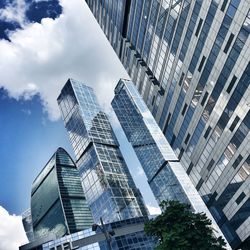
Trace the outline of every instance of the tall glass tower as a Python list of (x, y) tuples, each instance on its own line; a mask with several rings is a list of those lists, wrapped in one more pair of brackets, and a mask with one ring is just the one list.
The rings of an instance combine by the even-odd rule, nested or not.
[(24, 229), (29, 242), (33, 241), (34, 239), (34, 235), (32, 222), (31, 209), (27, 209), (22, 215), (22, 221), (23, 227)]
[(177, 200), (184, 203), (189, 203), (196, 212), (205, 212), (209, 218), (213, 220), (214, 226), (221, 236), (223, 235), (217, 225), (191, 181), (163, 134), (144, 102), (133, 83), (130, 81), (121, 79), (115, 89), (115, 96), (112, 102), (112, 106), (130, 143), (131, 143), (148, 179), (148, 182), (154, 195), (159, 203), (164, 200)]
[[(67, 152), (62, 148), (58, 148), (58, 149), (34, 181), (32, 185), (31, 200), (31, 218), (29, 218), (29, 223), (32, 223), (33, 231), (35, 240), (44, 237), (51, 235), (57, 237), (61, 237), (67, 234), (71, 234), (90, 227), (92, 226), (93, 222), (92, 216), (84, 195), (80, 180), (80, 177), (76, 167), (73, 161)], [(26, 218), (30, 214), (26, 213)]]
[(250, 27), (250, 0), (146, 0), (136, 1), (126, 0), (122, 1), (110, 0), (86, 0), (87, 3), (147, 105), (186, 171), (232, 246), (250, 249), (250, 189), (250, 156), (250, 145), (249, 141), (250, 131), (249, 97), (250, 91), (250, 66), (249, 62), (250, 52), (250, 41), (249, 37)]
[(147, 210), (145, 206), (140, 192), (135, 185), (119, 148), (118, 142), (109, 121), (107, 116), (98, 103), (92, 88), (70, 78), (63, 88), (58, 98), (58, 102), (65, 125), (68, 132), (71, 143), (76, 156), (76, 161), (78, 169), (80, 173), (83, 188), (96, 224), (102, 218), (106, 223), (131, 218), (144, 216), (147, 217)]

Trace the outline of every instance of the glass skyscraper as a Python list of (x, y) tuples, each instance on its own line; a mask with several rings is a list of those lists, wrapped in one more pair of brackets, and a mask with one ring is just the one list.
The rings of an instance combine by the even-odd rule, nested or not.
[(24, 229), (29, 242), (33, 241), (34, 239), (33, 227), (32, 223), (31, 210), (29, 209), (25, 211), (22, 215), (22, 221), (23, 227)]
[[(177, 200), (183, 203), (189, 203), (195, 212), (205, 212), (209, 218), (213, 220), (213, 218), (179, 161), (156, 122), (134, 85), (131, 81), (121, 79), (115, 89), (115, 96), (112, 102), (112, 106), (130, 143), (131, 143), (148, 179), (148, 182), (154, 195), (159, 203), (164, 200)], [(220, 230), (214, 220), (213, 225), (219, 233)], [(221, 232), (219, 235), (223, 235)]]
[(86, 0), (87, 3), (121, 61), (180, 161), (230, 243), (235, 248), (250, 249), (250, 159), (249, 155), (250, 149), (249, 137), (250, 123), (249, 99), (250, 91), (250, 48), (249, 32), (250, 28), (250, 0), (137, 0), (133, 1), (129, 0), (120, 1), (112, 0)]
[(100, 216), (107, 223), (136, 217), (147, 216), (147, 210), (145, 206), (140, 192), (135, 185), (128, 168), (120, 151), (118, 142), (109, 121), (107, 116), (98, 103), (92, 88), (70, 78), (63, 88), (58, 98), (58, 102), (65, 125), (68, 132), (71, 143), (76, 156), (76, 162), (81, 178), (83, 188), (96, 224), (100, 221)]
[(35, 240), (53, 235), (56, 237), (61, 237), (67, 234), (74, 233), (92, 226), (93, 220), (90, 210), (85, 198), (77, 169), (73, 161), (66, 151), (62, 148), (58, 148), (58, 149), (34, 181), (32, 185), (31, 200), (31, 218), (34, 235)]

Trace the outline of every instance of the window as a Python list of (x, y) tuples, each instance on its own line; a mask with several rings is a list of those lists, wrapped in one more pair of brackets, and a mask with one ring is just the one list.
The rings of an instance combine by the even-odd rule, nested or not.
[(184, 115), (185, 113), (187, 108), (187, 104), (184, 105), (184, 106), (181, 114)]
[(193, 166), (194, 166), (192, 162), (191, 162), (186, 172), (187, 172), (188, 176), (192, 170)]
[(203, 56), (199, 66), (198, 71), (200, 72), (204, 64), (206, 58), (207, 57)]
[(202, 180), (204, 179), (200, 179), (197, 185), (196, 184), (196, 188), (198, 191), (201, 187), (204, 181)]
[(237, 9), (232, 5), (230, 4), (228, 8), (226, 13), (229, 17), (233, 18)]
[(224, 11), (227, 4), (228, 0), (224, 0), (221, 8), (221, 11)]
[(243, 191), (236, 200), (237, 205), (239, 205), (242, 200), (246, 197), (246, 195)]
[(209, 171), (211, 170), (213, 165), (214, 165), (215, 161), (212, 159), (208, 165), (207, 168), (208, 172)]
[(196, 38), (197, 37), (199, 33), (203, 20), (201, 17), (198, 24), (195, 34)]
[(211, 130), (211, 126), (209, 126), (206, 131), (204, 135), (205, 140), (208, 136)]
[(240, 119), (238, 116), (236, 116), (232, 124), (229, 129), (230, 129), (231, 133), (233, 131)]
[(182, 74), (179, 82), (179, 86), (183, 85), (182, 84), (183, 79), (185, 74), (183, 72)]
[(226, 93), (230, 93), (237, 79), (238, 78), (234, 75), (226, 91), (228, 92)]
[(170, 144), (172, 147), (175, 141), (176, 137), (176, 136), (174, 134), (170, 143)]
[(208, 92), (206, 90), (206, 93), (205, 93), (203, 98), (201, 102), (201, 106), (203, 106), (208, 96)]
[(171, 117), (171, 113), (170, 112), (167, 118), (166, 123), (163, 130), (163, 134), (165, 134), (169, 123)]
[(190, 135), (189, 132), (184, 142), (186, 144), (187, 144), (190, 138)]
[(184, 148), (181, 148), (179, 156), (178, 155), (179, 161), (182, 157), (184, 152)]
[(234, 36), (235, 35), (231, 34), (225, 47), (224, 52), (227, 53), (230, 46), (233, 40)]
[(151, 105), (153, 106), (154, 105), (155, 97), (156, 96), (153, 96)]
[(217, 198), (218, 193), (215, 191), (211, 196), (209, 199), (209, 200), (207, 203), (208, 208), (215, 200), (216, 196)]
[(236, 158), (236, 159), (232, 165), (235, 170), (240, 163), (243, 158), (241, 154)]

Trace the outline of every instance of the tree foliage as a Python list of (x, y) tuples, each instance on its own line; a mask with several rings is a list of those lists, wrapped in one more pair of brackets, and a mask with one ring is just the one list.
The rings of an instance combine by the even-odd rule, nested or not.
[(226, 245), (225, 240), (221, 237), (216, 238), (213, 232), (211, 225), (211, 220), (208, 219), (204, 213), (195, 213), (190, 210), (191, 206), (187, 204), (183, 204), (177, 201), (163, 201), (160, 205), (162, 210), (162, 214), (158, 216), (154, 219), (146, 223), (145, 228), (145, 232), (149, 235), (154, 236), (158, 240), (157, 249), (158, 250), (224, 250)]

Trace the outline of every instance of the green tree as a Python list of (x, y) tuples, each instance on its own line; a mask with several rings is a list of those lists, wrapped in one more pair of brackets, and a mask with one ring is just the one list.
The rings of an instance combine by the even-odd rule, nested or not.
[(146, 234), (150, 235), (156, 238), (158, 242), (156, 249), (161, 250), (224, 250), (226, 245), (225, 240), (221, 237), (216, 238), (213, 232), (211, 225), (211, 220), (208, 219), (204, 213), (195, 213), (190, 210), (191, 206), (187, 204), (183, 204), (177, 201), (163, 201), (160, 205), (162, 213), (154, 219), (147, 222), (145, 226), (145, 230)]

